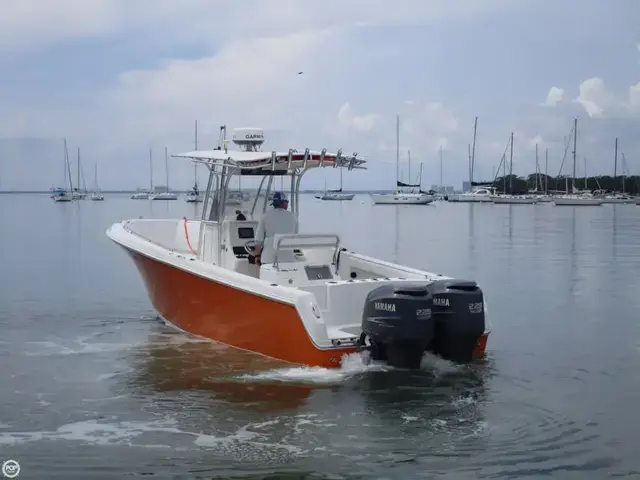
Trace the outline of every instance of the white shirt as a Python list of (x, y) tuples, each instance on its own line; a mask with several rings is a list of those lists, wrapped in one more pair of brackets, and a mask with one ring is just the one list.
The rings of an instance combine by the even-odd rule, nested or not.
[(293, 234), (298, 232), (298, 223), (294, 214), (286, 209), (276, 208), (266, 212), (262, 217), (259, 222), (255, 236), (256, 242), (262, 242), (263, 246), (261, 257), (261, 263), (273, 263), (275, 254), (274, 236), (278, 234)]

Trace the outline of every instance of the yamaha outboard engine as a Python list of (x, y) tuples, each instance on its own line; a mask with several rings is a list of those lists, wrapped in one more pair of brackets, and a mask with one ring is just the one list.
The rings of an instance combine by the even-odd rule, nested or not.
[(359, 343), (370, 351), (372, 359), (384, 361), (393, 366), (404, 368), (419, 368), (422, 357), (428, 345), (433, 344), (434, 325), (432, 315), (432, 296), (427, 285), (405, 285), (399, 284), (385, 284), (371, 291), (365, 301), (362, 323), (362, 332)]
[(429, 351), (445, 359), (459, 363), (467, 363), (473, 359), (473, 353), (480, 337), (484, 334), (485, 328), (484, 299), (482, 291), (474, 281), (450, 280), (439, 280), (430, 284), (428, 288), (432, 296), (432, 312), (434, 323), (434, 334), (432, 344), (428, 346)]
[(420, 286), (401, 283), (385, 284), (371, 291), (365, 300), (360, 341), (360, 346), (370, 351), (372, 360), (386, 361), (390, 365), (402, 368), (419, 368), (424, 351), (428, 351), (448, 360), (459, 363), (467, 363), (473, 359), (473, 353), (480, 337), (484, 334), (485, 326), (483, 293), (475, 282), (456, 280), (437, 280)]

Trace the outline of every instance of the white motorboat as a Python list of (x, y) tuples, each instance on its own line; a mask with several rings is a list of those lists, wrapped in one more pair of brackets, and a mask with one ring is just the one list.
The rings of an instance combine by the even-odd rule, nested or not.
[(129, 198), (136, 200), (149, 199), (151, 195), (149, 192), (140, 191), (135, 193)]
[[(356, 155), (345, 157), (339, 152), (296, 150), (264, 152), (259, 149), (264, 137), (260, 129), (243, 129), (233, 142), (242, 149), (194, 151), (172, 156), (196, 161), (207, 167), (210, 176), (201, 219), (132, 219), (113, 224), (106, 232), (109, 238), (126, 250), (140, 272), (152, 304), (163, 318), (187, 332), (235, 347), (291, 363), (327, 367), (339, 367), (345, 355), (367, 349), (370, 358), (401, 367), (418, 368), (424, 351), (428, 351), (455, 362), (465, 363), (484, 354), (490, 330), (483, 293), (475, 282), (463, 281), (357, 253), (343, 247), (339, 234), (323, 232), (276, 234), (273, 239), (274, 257), (272, 263), (259, 264), (254, 257), (256, 241), (254, 237), (261, 216), (266, 209), (275, 175), (291, 176), (291, 212), (299, 216), (300, 182), (305, 173), (316, 168), (329, 167), (363, 169), (365, 162)], [(255, 201), (245, 220), (237, 220), (225, 204), (230, 178), (241, 173), (262, 178)]]
[(496, 204), (535, 204), (539, 202), (538, 198), (534, 196), (522, 195), (523, 196), (515, 195), (494, 195), (490, 197), (492, 202)]
[(602, 198), (604, 204), (633, 204), (635, 200), (631, 196), (624, 194), (614, 194), (610, 195), (604, 195)]
[(151, 196), (150, 200), (177, 200), (179, 196), (175, 193), (171, 192), (161, 192)]
[(470, 192), (466, 192), (459, 194), (450, 195), (448, 198), (448, 202), (475, 203), (490, 203), (493, 201), (492, 198), (495, 194), (495, 189), (491, 187), (483, 187), (481, 188), (476, 188)]
[(433, 202), (434, 200), (433, 196), (423, 193), (396, 192), (394, 193), (371, 194), (373, 202), (378, 205), (389, 204), (425, 205)]
[(558, 206), (599, 206), (603, 204), (603, 199), (587, 194), (567, 194), (565, 195), (554, 196), (553, 199), (554, 204)]

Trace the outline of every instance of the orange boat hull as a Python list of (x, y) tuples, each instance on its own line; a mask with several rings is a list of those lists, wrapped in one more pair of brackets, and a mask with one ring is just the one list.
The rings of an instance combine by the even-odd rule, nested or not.
[[(339, 368), (344, 355), (357, 352), (355, 347), (320, 349), (312, 343), (294, 306), (269, 299), (197, 276), (127, 249), (142, 277), (152, 304), (158, 313), (168, 321), (185, 331), (223, 344), (261, 354), (290, 363), (331, 368)], [(488, 337), (488, 332), (479, 338), (473, 353), (474, 358), (481, 358), (485, 353)]]
[(355, 347), (343, 348), (319, 349), (312, 343), (294, 306), (265, 298), (197, 276), (127, 249), (143, 279), (152, 305), (162, 317), (187, 332), (235, 347), (258, 353), (290, 363), (335, 368), (340, 366), (343, 355), (356, 352)]

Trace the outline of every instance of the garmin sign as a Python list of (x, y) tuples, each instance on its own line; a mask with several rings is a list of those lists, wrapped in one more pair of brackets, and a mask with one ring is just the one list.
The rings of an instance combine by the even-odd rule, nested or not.
[(235, 144), (248, 146), (251, 145), (261, 145), (264, 141), (264, 134), (261, 128), (237, 128), (233, 130), (233, 135), (232, 139)]

